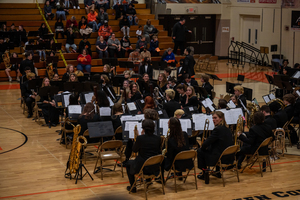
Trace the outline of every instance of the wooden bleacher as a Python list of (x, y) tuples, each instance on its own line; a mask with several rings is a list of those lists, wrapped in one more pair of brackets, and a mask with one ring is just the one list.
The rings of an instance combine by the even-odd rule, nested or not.
[[(1, 21), (5, 21), (9, 30), (11, 24), (15, 23), (16, 29), (19, 25), (23, 25), (26, 31), (37, 31), (42, 23), (44, 22), (35, 3), (20, 4), (10, 3), (0, 3), (0, 17)], [(159, 21), (155, 19), (155, 15), (150, 14), (150, 9), (146, 9), (146, 4), (135, 4), (137, 15), (139, 19), (139, 25), (145, 26), (147, 20), (150, 19), (152, 24), (159, 30), (159, 47), (162, 51), (160, 52), (161, 56), (166, 48), (173, 47), (172, 38), (168, 36), (167, 31), (164, 31), (163, 26), (159, 25)], [(92, 72), (102, 72), (102, 60), (98, 58), (95, 45), (98, 33), (92, 33), (90, 38), (88, 39), (91, 44), (92, 54)], [(107, 12), (109, 15), (109, 23), (117, 37), (120, 41), (123, 35), (119, 29), (119, 20), (115, 20), (115, 11), (112, 9), (108, 9)], [(70, 9), (69, 15), (66, 16), (68, 21), (72, 16), (75, 16), (78, 24), (82, 16), (86, 16), (83, 4), (80, 4), (81, 9)], [(68, 64), (77, 65), (77, 59), (78, 53), (64, 53), (64, 56)], [(130, 38), (133, 48), (135, 48), (137, 40), (135, 32), (138, 28), (138, 25), (130, 27)], [(36, 68), (38, 68), (38, 73), (41, 77), (45, 76), (45, 62), (38, 63), (35, 63)], [(0, 65), (0, 81), (8, 81), (4, 71), (5, 67), (2, 62)], [(60, 55), (60, 59), (58, 65), (58, 72), (61, 77), (65, 71), (65, 67)], [(54, 27), (56, 20), (54, 19), (48, 21), (49, 24), (53, 32), (56, 32)], [(16, 52), (20, 54), (19, 57), (24, 52), (23, 48), (17, 47), (10, 52)], [(78, 45), (81, 40), (81, 35), (77, 33), (77, 38), (74, 43)], [(60, 34), (57, 41), (65, 45), (66, 39), (62, 39)], [(121, 73), (125, 70), (117, 67), (117, 73)], [(15, 72), (11, 72), (11, 76), (15, 78)], [(160, 60), (160, 57), (156, 57), (151, 60)], [(178, 61), (183, 58), (180, 56), (176, 58)], [(43, 10), (44, 3), (39, 5)], [(127, 60), (127, 58), (121, 58), (118, 60)], [(51, 12), (56, 13), (55, 8)], [(29, 38), (33, 40), (38, 38)], [(62, 48), (64, 51), (64, 46)]]

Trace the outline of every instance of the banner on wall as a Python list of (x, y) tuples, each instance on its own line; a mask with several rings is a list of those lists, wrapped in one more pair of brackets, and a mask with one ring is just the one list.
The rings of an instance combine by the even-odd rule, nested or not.
[(285, 8), (298, 8), (300, 5), (300, 1), (298, 0), (282, 0), (282, 7)]
[(300, 11), (292, 11), (291, 24), (291, 28), (294, 30), (300, 30)]
[(221, 4), (221, 1), (219, 0), (158, 0), (158, 2), (174, 3), (210, 3), (217, 4)]
[(250, 0), (237, 0), (238, 3), (250, 3)]
[(276, 4), (277, 2), (277, 0), (259, 0), (259, 3), (263, 3)]

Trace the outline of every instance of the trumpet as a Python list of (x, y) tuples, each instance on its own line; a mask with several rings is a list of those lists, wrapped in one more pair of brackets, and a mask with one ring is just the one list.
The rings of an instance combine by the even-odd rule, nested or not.
[[(237, 142), (237, 138), (238, 132), (241, 132), (242, 134), (243, 128), (243, 119), (241, 115), (239, 115), (239, 117), (237, 121), (237, 125), (235, 133), (234, 137), (235, 135), (234, 141), (234, 145), (237, 145), (238, 141)], [(239, 144), (238, 145), (240, 145), (240, 141)]]
[(165, 141), (165, 147), (162, 151), (162, 155), (165, 156), (167, 152), (168, 144), (168, 140), (170, 132), (170, 127), (167, 132), (167, 135)]
[(208, 135), (208, 130), (210, 121), (208, 120), (210, 119), (206, 119), (205, 122), (204, 129), (201, 142), (201, 147), (203, 144), (205, 139), (207, 139)]

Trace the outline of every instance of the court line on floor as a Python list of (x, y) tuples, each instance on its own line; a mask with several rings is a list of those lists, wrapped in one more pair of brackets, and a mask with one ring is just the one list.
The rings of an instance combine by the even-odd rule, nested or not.
[[(13, 198), (17, 197), (28, 196), (42, 194), (52, 193), (59, 192), (68, 191), (84, 189), (88, 189), (102, 187), (116, 185), (120, 185), (129, 183), (128, 180), (127, 182), (123, 182), (107, 184), (100, 185), (90, 186), (75, 188), (65, 189), (61, 190), (57, 190), (41, 192), (25, 194), (16, 195), (12, 196), (0, 197), (0, 199)], [(295, 160), (297, 161), (290, 161), (278, 163), (274, 163), (270, 165), (273, 165), (286, 164), (291, 163), (300, 162), (300, 160)], [(195, 174), (191, 174), (189, 176), (193, 175)], [(255, 167), (259, 167), (257, 166), (252, 166)], [(198, 172), (197, 174), (199, 174)]]
[(9, 103), (5, 104), (0, 104), (1, 105), (10, 105), (21, 104), (19, 103)]

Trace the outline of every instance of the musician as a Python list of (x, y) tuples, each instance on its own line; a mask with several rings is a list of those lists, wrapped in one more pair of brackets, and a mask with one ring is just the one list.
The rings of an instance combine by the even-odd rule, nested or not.
[(115, 68), (116, 67), (111, 67), (107, 64), (106, 63), (103, 67), (103, 72), (104, 72), (108, 73), (108, 77), (111, 81), (114, 77), (114, 75), (113, 71)]
[(23, 98), (24, 98), (26, 105), (28, 109), (28, 114), (27, 118), (31, 118), (33, 114), (33, 109), (32, 105), (35, 101), (35, 99), (37, 95), (37, 93), (32, 91), (28, 88), (28, 82), (33, 79), (35, 79), (35, 74), (31, 72), (27, 74), (27, 81), (24, 82), (21, 86), (21, 93)]
[(164, 73), (160, 73), (158, 77), (157, 84), (161, 90), (162, 91), (164, 92), (165, 91), (167, 87), (167, 83), (168, 83), (166, 75)]
[(145, 105), (143, 109), (143, 111), (146, 109), (154, 109), (155, 108), (155, 104), (153, 98), (151, 96), (147, 96), (145, 99)]
[(60, 81), (59, 76), (57, 73), (55, 73), (52, 79), (52, 81)]
[(105, 92), (100, 90), (98, 90), (97, 93), (97, 98), (95, 96), (93, 96), (92, 101), (93, 103), (96, 99), (98, 100), (97, 103), (98, 106), (101, 107), (109, 107), (110, 105), (110, 103)]
[[(204, 170), (208, 168), (206, 167), (209, 166), (215, 166), (220, 156), (225, 149), (230, 146), (233, 145), (232, 134), (229, 128), (226, 127), (226, 123), (224, 115), (221, 111), (215, 111), (215, 112), (212, 117), (215, 127), (212, 132), (209, 136), (204, 142), (197, 152), (198, 168), (202, 170), (203, 170), (203, 171), (202, 175), (200, 175), (196, 176), (200, 179), (204, 180)], [(222, 158), (222, 163), (227, 164), (232, 163), (234, 159), (233, 156), (226, 156)], [(216, 175), (217, 177), (221, 178), (221, 175), (219, 171)]]
[(179, 119), (185, 114), (184, 110), (180, 109), (177, 109), (174, 113), (174, 118), (175, 116), (178, 120)]
[(140, 90), (142, 93), (143, 97), (150, 96), (150, 88), (149, 83), (150, 85), (149, 76), (149, 75), (145, 73), (143, 76), (143, 77), (142, 81), (140, 78), (138, 81), (139, 86)]
[[(40, 96), (40, 102), (42, 102), (42, 104), (38, 104), (38, 107), (42, 109), (42, 112), (45, 120), (45, 124), (51, 128), (51, 126), (55, 126), (54, 127), (59, 123), (59, 112), (57, 108), (54, 106), (56, 106), (55, 103), (54, 98), (55, 97), (46, 95), (47, 96)], [(43, 80), (41, 88), (51, 86), (50, 84), (50, 80), (47, 77), (43, 79)]]
[(20, 82), (20, 88), (22, 88), (22, 84), (24, 84), (27, 80), (28, 82), (27, 75), (29, 73), (31, 73), (30, 67), (27, 67), (23, 70), (25, 70), (25, 74), (23, 75), (22, 76)]
[(165, 68), (164, 71), (164, 73), (166, 77), (166, 78), (168, 82), (171, 77), (171, 75), (170, 75), (172, 71), (171, 68)]
[[(113, 96), (110, 98), (113, 98), (114, 100), (115, 96), (115, 91), (114, 91), (112, 86), (110, 85), (110, 81), (107, 75), (102, 74), (101, 77), (102, 82), (103, 81), (102, 83), (102, 87), (106, 93), (106, 95), (110, 97), (110, 96)], [(110, 93), (111, 91), (111, 94)]]
[(75, 73), (71, 73), (69, 76), (69, 78), (68, 82), (78, 82), (78, 79)]
[(209, 82), (209, 76), (204, 74), (204, 75), (201, 76), (201, 79), (202, 87), (207, 91), (208, 95), (209, 98), (212, 99), (212, 93), (213, 87)]
[(176, 110), (181, 108), (180, 104), (174, 100), (175, 95), (175, 91), (172, 89), (168, 89), (164, 92), (166, 93), (166, 97), (167, 103), (164, 103), (163, 105), (164, 111), (165, 109), (168, 115), (168, 117), (170, 117), (174, 116), (174, 113)]
[(188, 86), (186, 91), (186, 95), (184, 96), (183, 97), (181, 103), (182, 107), (192, 106), (193, 108), (194, 106), (198, 107), (198, 100), (193, 86)]
[(244, 89), (243, 87), (238, 85), (239, 86), (235, 86), (234, 89), (235, 96), (239, 99), (237, 99), (237, 104), (240, 105), (238, 106), (244, 109), (245, 106), (245, 109), (247, 105), (246, 102), (246, 97), (242, 94), (244, 93)]
[[(182, 131), (180, 120), (174, 117), (171, 117), (168, 122), (168, 125), (170, 130), (170, 134), (167, 140), (167, 152), (166, 152), (164, 161), (162, 163), (161, 170), (163, 178), (164, 176), (164, 170), (169, 171), (171, 168), (174, 160), (177, 154), (183, 151), (189, 150), (189, 141), (187, 133)], [(182, 176), (182, 172), (185, 172), (187, 168), (188, 169), (192, 169), (194, 166), (192, 159), (187, 159), (189, 160), (179, 160), (175, 162), (175, 169), (181, 172), (176, 173), (177, 176)], [(157, 182), (161, 183), (161, 179), (156, 179)], [(182, 180), (182, 177), (179, 179)], [(171, 175), (174, 176), (174, 174)]]
[(153, 69), (151, 64), (150, 63), (150, 59), (147, 57), (145, 57), (143, 61), (141, 66), (139, 68), (139, 74), (143, 74), (147, 73), (148, 74), (150, 79), (152, 79), (153, 75)]
[(300, 118), (299, 120), (300, 116), (300, 100), (299, 96), (296, 91), (298, 91), (300, 88), (298, 87), (296, 87), (293, 92), (293, 94), (295, 97), (296, 98), (294, 106), (294, 117), (292, 121), (292, 123), (293, 123), (299, 124), (300, 120), (299, 122)]
[(288, 117), (285, 111), (281, 109), (281, 105), (276, 101), (275, 101), (269, 104), (269, 106), (270, 110), (274, 113), (273, 118), (276, 120), (277, 128), (283, 128), (284, 124), (288, 121)]
[[(123, 111), (122, 102), (121, 104), (122, 98), (121, 99), (120, 97), (121, 101), (120, 100), (116, 103), (113, 105), (112, 110), (112, 114), (111, 119), (113, 120), (111, 120), (113, 124), (114, 131), (116, 131), (118, 127), (122, 126), (121, 120), (120, 119), (124, 112)], [(120, 134), (116, 134), (115, 137), (116, 140), (122, 140), (122, 133), (118, 133)]]
[[(254, 114), (254, 124), (250, 129), (248, 135), (247, 133), (247, 137), (243, 134), (239, 132), (237, 133), (240, 140), (243, 141), (243, 145), (241, 149), (237, 154), (238, 162), (238, 167), (240, 170), (242, 162), (245, 158), (245, 154), (253, 154), (264, 140), (269, 137), (273, 137), (272, 129), (270, 126), (265, 123), (264, 122), (265, 118), (263, 113), (261, 112), (257, 112), (255, 113)], [(268, 147), (266, 146), (262, 148), (260, 148), (259, 153), (261, 155), (268, 155)]]
[(226, 109), (227, 107), (227, 101), (224, 99), (219, 99), (218, 102), (218, 109)]
[(125, 70), (123, 73), (125, 79), (128, 79), (126, 80), (133, 81), (129, 78), (131, 78), (131, 71), (129, 70)]
[(191, 51), (191, 50), (189, 47), (184, 50), (184, 54), (186, 57), (185, 56), (183, 65), (184, 69), (184, 73), (186, 73), (190, 75), (191, 76), (195, 75), (194, 67), (195, 63), (195, 61), (192, 55), (190, 55)]
[(174, 99), (175, 101), (179, 102), (179, 98), (180, 98), (179, 94), (176, 89), (177, 85), (176, 86), (176, 81), (174, 75), (173, 77), (169, 78), (168, 82), (167, 89), (173, 89), (175, 91), (175, 95)]
[(189, 74), (185, 74), (184, 77), (184, 82), (182, 82), (188, 86), (198, 86), (198, 82), (194, 79), (191, 79), (191, 76)]
[[(133, 146), (132, 151), (138, 153), (138, 156), (134, 159), (136, 160), (129, 160), (126, 165), (126, 169), (130, 185), (126, 187), (129, 192), (131, 188), (134, 183), (135, 177), (134, 179), (134, 174), (138, 173), (146, 160), (151, 157), (157, 155), (161, 153), (161, 138), (158, 136), (153, 134), (155, 130), (155, 125), (153, 121), (149, 119), (145, 119), (142, 123), (142, 127), (143, 129), (141, 135), (138, 136), (135, 141)], [(145, 174), (150, 173), (152, 174), (157, 172), (157, 176), (159, 172), (159, 166), (150, 166), (144, 168), (144, 172)], [(136, 193), (136, 189), (135, 186), (132, 190), (133, 193)]]
[(239, 107), (237, 100), (237, 97), (235, 95), (231, 95), (230, 98), (230, 100), (234, 103), (237, 108)]
[(180, 61), (180, 65), (177, 69), (177, 79), (178, 83), (181, 83), (185, 80), (183, 79), (184, 71), (183, 66), (184, 60), (185, 59), (181, 59)]
[(276, 121), (271, 115), (270, 107), (268, 105), (264, 105), (260, 107), (260, 111), (264, 114), (265, 118), (264, 123), (268, 125), (273, 129), (271, 130), (275, 130), (277, 127), (277, 123)]
[(179, 94), (179, 103), (180, 103), (182, 104), (186, 98), (186, 96), (185, 98), (186, 94), (187, 87), (186, 85), (182, 83), (183, 84), (179, 84), (176, 88), (176, 90)]
[[(10, 68), (6, 68), (5, 71), (6, 75), (8, 76), (9, 82), (12, 82), (12, 77), (11, 79), (10, 73), (11, 71), (15, 71), (17, 76), (16, 77), (16, 81), (20, 82), (20, 72), (19, 67), (20, 69), (20, 64), (16, 65), (17, 64), (12, 64)], [(11, 57), (14, 58), (18, 58), (18, 54), (14, 52)]]
[(139, 99), (142, 99), (142, 96), (139, 90), (139, 86), (136, 82), (132, 82), (130, 85), (131, 95), (131, 102), (134, 102)]
[(127, 90), (125, 89), (129, 88), (130, 84), (129, 80), (126, 80), (126, 78), (123, 82), (123, 87), (122, 85), (121, 91), (123, 90)]
[(128, 87), (126, 90), (125, 88), (125, 92), (124, 90), (125, 94), (124, 101), (128, 102), (127, 103), (131, 102), (131, 98), (132, 96), (131, 91)]
[(24, 67), (30, 67), (31, 72), (35, 74), (36, 74), (35, 71), (35, 69), (32, 58), (33, 58), (33, 54), (29, 53), (31, 52), (27, 52), (26, 51), (25, 56), (26, 59), (22, 61), (20, 65), (20, 69), (19, 69), (22, 75), (26, 74), (25, 73), (24, 69), (26, 68)]
[(294, 106), (293, 106), (295, 102), (295, 96), (292, 94), (287, 94), (283, 96), (283, 101), (285, 105), (284, 111), (285, 111), (288, 117), (288, 121), (289, 120), (294, 116)]

